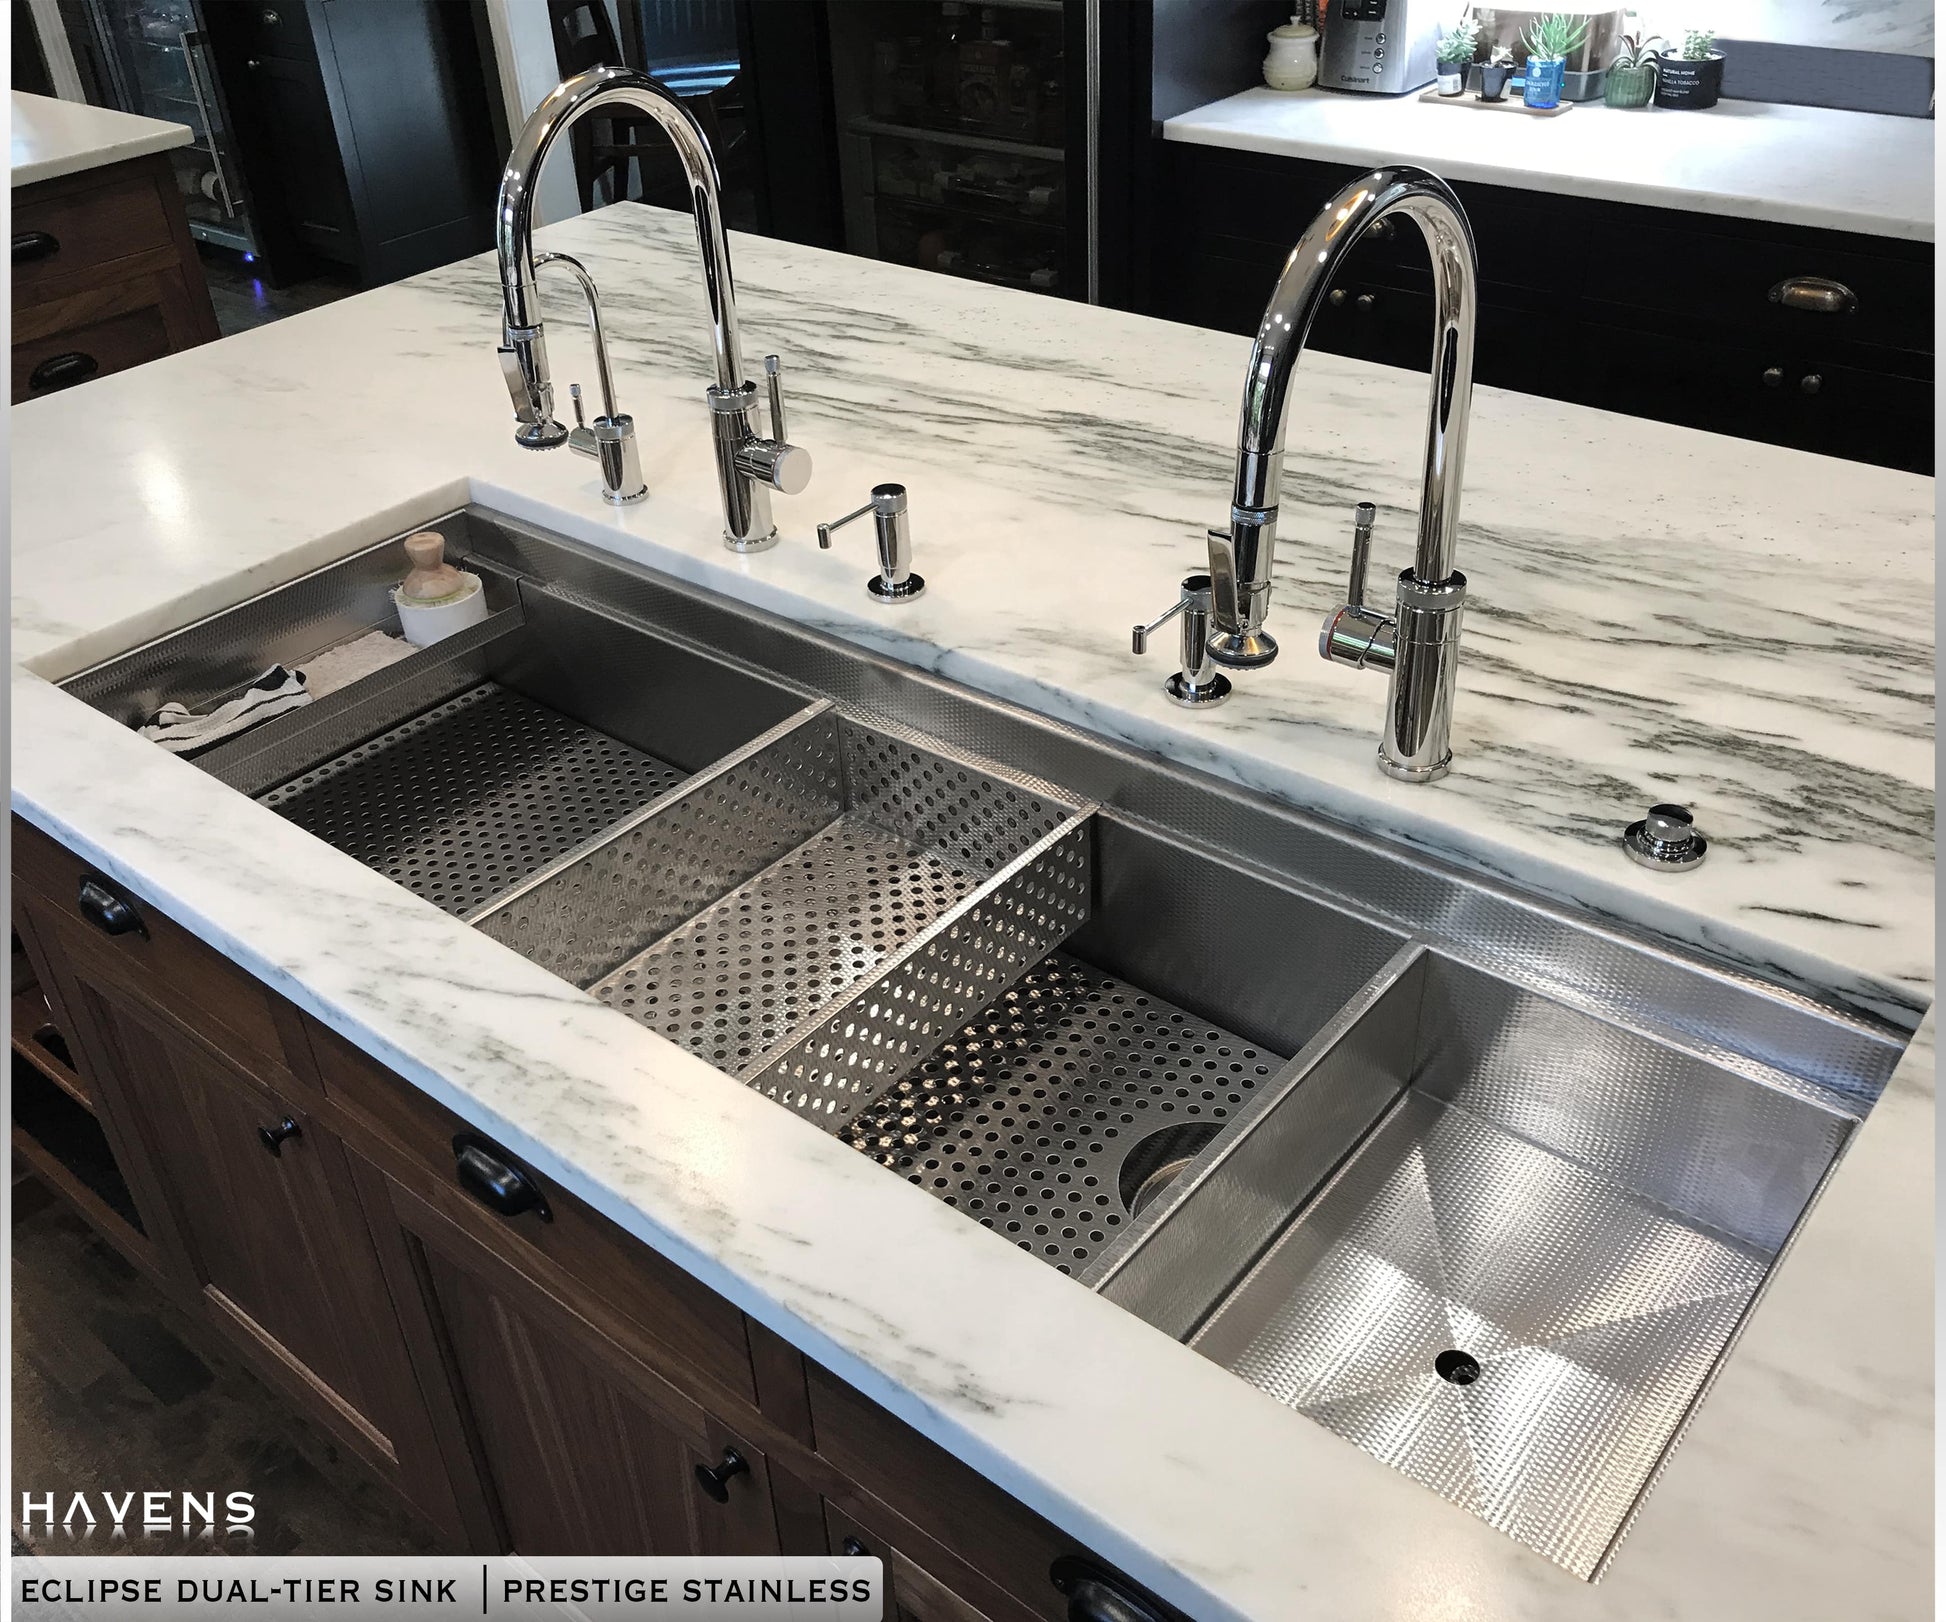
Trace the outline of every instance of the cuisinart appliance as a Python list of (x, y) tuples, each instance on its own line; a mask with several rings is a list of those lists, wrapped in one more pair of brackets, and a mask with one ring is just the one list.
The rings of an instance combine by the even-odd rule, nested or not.
[(1401, 94), (1423, 88), (1436, 78), (1436, 50), (1439, 32), (1438, 15), (1430, 0), (1329, 0), (1324, 26), (1318, 80), (1319, 87), (1343, 91)]

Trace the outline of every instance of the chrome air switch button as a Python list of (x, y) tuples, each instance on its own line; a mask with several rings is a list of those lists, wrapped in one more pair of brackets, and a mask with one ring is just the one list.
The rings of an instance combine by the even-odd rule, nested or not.
[(1634, 861), (1649, 868), (1666, 871), (1686, 871), (1701, 864), (1708, 851), (1708, 840), (1694, 829), (1694, 818), (1687, 808), (1678, 805), (1662, 804), (1651, 808), (1645, 819), (1630, 824), (1622, 836), (1623, 847)]

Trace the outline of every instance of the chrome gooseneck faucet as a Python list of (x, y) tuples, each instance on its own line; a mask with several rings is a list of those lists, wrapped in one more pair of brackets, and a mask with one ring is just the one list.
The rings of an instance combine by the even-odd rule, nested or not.
[(1324, 206), (1287, 259), (1257, 334), (1244, 387), (1230, 526), (1208, 532), (1213, 626), (1208, 643), (1209, 657), (1230, 668), (1258, 668), (1276, 658), (1277, 642), (1265, 631), (1283, 470), (1285, 407), (1298, 360), (1344, 255), (1378, 222), (1397, 211), (1414, 220), (1431, 257), (1435, 312), (1429, 408), (1415, 561), (1399, 578), (1394, 613), (1383, 613), (1362, 601), (1372, 513), (1361, 503), (1348, 602), (1330, 615), (1319, 643), (1324, 658), (1390, 672), (1391, 682), (1379, 754), (1381, 769), (1404, 781), (1427, 782), (1444, 775), (1450, 764), (1450, 728), (1466, 579), (1454, 568), (1460, 493), (1470, 401), (1477, 304), (1477, 255), (1469, 224), (1451, 188), (1426, 170), (1401, 166), (1378, 169), (1347, 185)]
[[(531, 233), (534, 182), (552, 145), (578, 120), (604, 106), (622, 104), (653, 119), (673, 141), (689, 186), (711, 319), (715, 382), (707, 388), (725, 516), (725, 543), (739, 553), (764, 550), (776, 543), (768, 491), (798, 494), (809, 484), (810, 454), (785, 442), (779, 368), (769, 364), (772, 436), (759, 436), (755, 424), (756, 385), (742, 376), (733, 278), (721, 218), (719, 173), (705, 135), (678, 98), (646, 74), (627, 68), (598, 67), (563, 82), (540, 103), (513, 144), (498, 196), (495, 233), (503, 292), (504, 335), (499, 354), (517, 419), (516, 442), (528, 448), (550, 449), (570, 441), (570, 431), (556, 419), (543, 322), (538, 311)], [(591, 430), (598, 448), (605, 432), (632, 441), (632, 425), (603, 418)], [(606, 357), (597, 331), (598, 362), (606, 373)], [(584, 287), (594, 307), (591, 282)]]

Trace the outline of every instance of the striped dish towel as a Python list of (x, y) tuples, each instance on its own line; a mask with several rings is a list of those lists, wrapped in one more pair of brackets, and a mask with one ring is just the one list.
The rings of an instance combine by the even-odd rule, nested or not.
[(166, 703), (139, 729), (140, 735), (177, 754), (191, 755), (244, 731), (272, 717), (307, 705), (313, 701), (303, 673), (277, 664), (265, 672), (244, 693), (203, 715), (192, 712), (180, 703)]

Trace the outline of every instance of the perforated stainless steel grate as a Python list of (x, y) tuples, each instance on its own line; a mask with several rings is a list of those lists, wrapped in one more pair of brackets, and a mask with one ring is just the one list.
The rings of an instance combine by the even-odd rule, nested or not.
[(983, 876), (899, 838), (850, 812), (589, 988), (598, 996), (723, 1070), (740, 1074), (819, 1009), (839, 998), (973, 890)]
[(1239, 1284), (1190, 1344), (1257, 1386), (1585, 1578), (1597, 1571), (1771, 1263), (1767, 1250), (1714, 1233), (1471, 1114), (1411, 1091), (1316, 1201)]
[(452, 913), (467, 916), (585, 840), (676, 786), (685, 774), (665, 763), (489, 681), (393, 728), (261, 797), (283, 816)]
[(1071, 957), (1055, 952), (844, 1129), (844, 1140), (1058, 1268), (1077, 1274), (1122, 1225), (1146, 1184), (1151, 1190), (1213, 1136), (1219, 1125), (1281, 1067), (1282, 1059)]
[(861, 727), (828, 710), (812, 710), (507, 900), (478, 925), (586, 985), (593, 994), (797, 1111), (834, 1127), (1085, 919), (1090, 891), (1087, 816), (1030, 786), (936, 751), (896, 730)]

